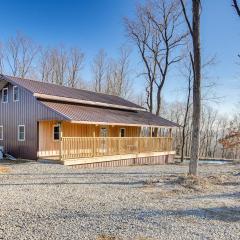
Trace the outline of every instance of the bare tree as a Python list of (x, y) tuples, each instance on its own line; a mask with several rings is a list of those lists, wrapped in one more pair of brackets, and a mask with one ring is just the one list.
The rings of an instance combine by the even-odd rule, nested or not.
[(147, 48), (146, 43), (151, 41), (152, 36), (151, 33), (151, 24), (150, 20), (148, 16), (147, 17), (144, 10), (142, 6), (138, 6), (137, 11), (137, 20), (135, 21), (130, 21), (129, 19), (125, 19), (126, 30), (128, 35), (133, 41), (136, 45), (140, 53), (146, 71), (144, 74), (145, 78), (146, 76), (147, 83), (146, 90), (147, 96), (146, 103), (150, 112), (152, 113), (153, 111), (153, 97), (154, 81), (155, 83), (157, 77), (156, 68), (156, 61), (151, 61), (151, 56), (147, 50)]
[(123, 46), (120, 49), (120, 55), (118, 63), (118, 69), (119, 73), (117, 87), (118, 88), (117, 91), (119, 96), (126, 97), (131, 89), (130, 88), (130, 81), (128, 77), (129, 73), (129, 62), (130, 50)]
[(129, 76), (130, 72), (130, 63), (129, 59), (130, 55), (130, 51), (126, 46), (122, 46), (121, 48), (120, 46), (120, 54), (118, 59), (114, 61), (112, 61), (111, 65), (110, 63), (112, 71), (111, 77), (108, 77), (107, 84), (109, 93), (114, 95), (119, 96), (126, 98), (128, 98), (132, 88), (132, 82)]
[(44, 81), (61, 85), (63, 85), (67, 84), (66, 78), (67, 80), (68, 60), (68, 54), (65, 48), (61, 47), (57, 47), (59, 48), (54, 48), (44, 51), (43, 52), (41, 56), (40, 65), (40, 69), (41, 77), (42, 81)]
[(40, 80), (43, 82), (50, 82), (50, 76), (53, 69), (50, 58), (51, 58), (51, 51), (52, 50), (48, 49), (41, 48), (40, 51), (38, 66), (37, 70), (39, 71), (40, 76)]
[(186, 108), (184, 116), (184, 119), (182, 129), (182, 136), (181, 153), (181, 162), (183, 162), (184, 158), (184, 151), (186, 140), (186, 128), (188, 123), (188, 119), (190, 107), (191, 94), (192, 86), (192, 67), (191, 62), (188, 67), (188, 74), (187, 79), (188, 77), (187, 95)]
[(23, 78), (27, 76), (30, 72), (32, 67), (33, 67), (33, 61), (37, 54), (39, 49), (39, 47), (34, 44), (32, 40), (19, 33), (14, 37), (10, 38), (7, 43), (6, 50), (6, 56), (7, 62), (11, 70), (12, 75), (14, 76), (18, 76)]
[(92, 69), (93, 74), (94, 90), (97, 92), (104, 92), (105, 84), (106, 72), (107, 68), (107, 64), (106, 59), (107, 55), (104, 49), (100, 49), (99, 51), (93, 60)]
[(68, 86), (73, 87), (77, 87), (79, 84), (80, 78), (79, 74), (83, 67), (84, 58), (84, 54), (77, 48), (72, 48), (70, 51), (68, 62)]
[[(128, 35), (134, 42), (137, 46), (145, 67), (147, 71), (146, 75), (148, 84), (146, 89), (147, 95), (147, 104), (150, 112), (153, 112), (154, 102), (156, 103), (155, 115), (159, 115), (161, 110), (161, 104), (162, 92), (168, 73), (170, 66), (180, 61), (182, 58), (179, 47), (184, 45), (184, 41), (187, 37), (187, 33), (182, 33), (179, 28), (181, 21), (181, 12), (178, 7), (178, 1), (173, 0), (169, 1), (163, 0), (158, 1), (148, 1), (147, 5), (137, 7), (137, 18), (135, 21), (125, 20)], [(156, 95), (154, 98), (154, 89), (156, 86)]]
[(56, 83), (60, 85), (64, 85), (67, 73), (67, 69), (68, 57), (67, 51), (62, 47), (59, 48), (54, 50), (54, 51), (55, 69), (54, 68), (56, 79)]
[(199, 156), (200, 136), (200, 132), (201, 110), (201, 63), (200, 40), (200, 8), (201, 0), (192, 0), (192, 26), (190, 23), (189, 19), (187, 15), (185, 3), (181, 0), (180, 0), (184, 16), (191, 36), (193, 48), (193, 57), (191, 57), (192, 61), (193, 71), (193, 106), (192, 125), (193, 123), (192, 134), (191, 157), (189, 167), (189, 174), (194, 175), (198, 175), (198, 164)]

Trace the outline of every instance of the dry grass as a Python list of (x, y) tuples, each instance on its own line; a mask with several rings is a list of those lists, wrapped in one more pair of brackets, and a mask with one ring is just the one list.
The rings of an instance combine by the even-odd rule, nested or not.
[(196, 176), (187, 175), (181, 176), (176, 179), (175, 183), (182, 186), (182, 187), (196, 191), (206, 192), (214, 188), (214, 189), (218, 186), (226, 184), (230, 182), (234, 182), (234, 178), (233, 174), (223, 175), (225, 174), (217, 174), (219, 175), (214, 175), (199, 177), (201, 176), (196, 177)]
[(175, 174), (160, 177), (158, 178), (151, 178), (143, 183), (142, 190), (147, 193), (149, 193), (166, 198), (194, 193), (200, 192), (204, 193), (219, 190), (226, 186), (235, 186), (239, 182), (238, 178), (240, 175), (235, 172), (227, 172), (229, 173), (204, 176), (197, 176), (199, 177), (188, 175), (173, 175)]
[(157, 185), (157, 183), (161, 182), (157, 179), (156, 179), (151, 178), (147, 180), (143, 183), (143, 187), (153, 187)]
[(114, 236), (103, 234), (102, 234), (98, 236), (97, 239), (98, 240), (120, 240), (122, 239), (116, 236)]
[(238, 160), (234, 160), (232, 163), (232, 164), (237, 165), (239, 165), (240, 163), (240, 159), (236, 159)]
[(0, 166), (0, 174), (3, 173), (9, 173), (10, 172), (10, 168), (2, 166)]
[(195, 191), (200, 191), (204, 190), (209, 189), (211, 185), (207, 178), (199, 177), (188, 175), (178, 177), (175, 181), (175, 184), (181, 185), (183, 187), (189, 189), (191, 189)]

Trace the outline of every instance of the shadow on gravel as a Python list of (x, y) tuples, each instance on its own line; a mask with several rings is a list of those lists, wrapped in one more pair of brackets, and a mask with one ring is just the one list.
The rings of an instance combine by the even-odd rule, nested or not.
[[(182, 210), (162, 210), (164, 211), (155, 210), (141, 211), (133, 212), (132, 215), (136, 218), (145, 222), (147, 222), (147, 219), (166, 217), (175, 217), (179, 218), (184, 217), (193, 217), (202, 219), (207, 220), (214, 220), (231, 223), (238, 222), (240, 221), (240, 207), (227, 207), (223, 207), (201, 208)], [(189, 221), (188, 219), (184, 219), (185, 221)]]
[[(140, 175), (138, 176), (144, 175), (148, 175), (153, 176), (162, 177), (161, 173), (157, 173), (145, 172), (147, 173), (141, 172), (89, 172), (73, 173), (65, 172), (67, 173), (61, 172), (63, 173), (53, 173), (55, 172), (49, 173), (35, 173), (28, 172), (30, 173), (24, 173), (8, 174), (11, 175), (27, 176), (38, 175), (45, 176), (49, 176), (53, 175), (55, 176), (60, 175), (58, 176), (67, 175), (79, 176), (84, 175), (82, 176), (87, 175), (106, 175), (113, 176), (120, 175), (118, 176), (127, 175)], [(169, 176), (166, 174), (164, 174), (164, 176)]]
[(166, 212), (170, 214), (168, 215), (185, 216), (192, 216), (205, 219), (222, 221), (227, 222), (236, 222), (240, 221), (240, 207), (216, 207), (214, 208), (204, 208), (185, 210), (172, 211)]
[(188, 197), (184, 197), (187, 199), (204, 199), (208, 198), (212, 199), (225, 198), (235, 198), (240, 199), (240, 192), (235, 192), (237, 193), (227, 193), (217, 194), (203, 195), (199, 195)]
[[(50, 185), (48, 186), (57, 185), (120, 185), (127, 186), (140, 185), (144, 184), (144, 181), (138, 181), (132, 182), (134, 181), (128, 182), (124, 182), (118, 181), (120, 182), (42, 182), (24, 183), (5, 183), (7, 184), (0, 183), (0, 187), (3, 186), (33, 186)], [(31, 182), (33, 180), (35, 180), (31, 178)]]
[(0, 163), (0, 165), (11, 165), (22, 164), (29, 163), (27, 164), (31, 163), (34, 163), (34, 161), (19, 160), (1, 160)]

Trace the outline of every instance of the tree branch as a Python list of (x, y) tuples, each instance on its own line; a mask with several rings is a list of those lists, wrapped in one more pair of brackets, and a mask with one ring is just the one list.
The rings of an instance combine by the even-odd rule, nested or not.
[(191, 35), (192, 36), (193, 36), (193, 32), (192, 27), (189, 21), (186, 11), (185, 5), (183, 1), (184, 0), (180, 0), (182, 6), (183, 14), (189, 29), (189, 31)]
[(237, 0), (233, 0), (233, 4), (232, 5), (235, 9), (239, 17), (240, 17), (240, 8), (238, 4)]

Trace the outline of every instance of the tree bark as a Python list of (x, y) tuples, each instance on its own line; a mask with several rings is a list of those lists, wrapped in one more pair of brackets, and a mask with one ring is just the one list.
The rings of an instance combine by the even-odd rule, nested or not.
[(199, 157), (200, 135), (200, 130), (201, 108), (201, 64), (200, 41), (200, 0), (192, 0), (192, 12), (193, 16), (192, 29), (192, 33), (194, 61), (194, 70), (193, 93), (193, 111), (192, 122), (193, 124), (192, 135), (191, 158), (190, 160), (189, 173), (191, 175), (198, 175), (198, 163)]

